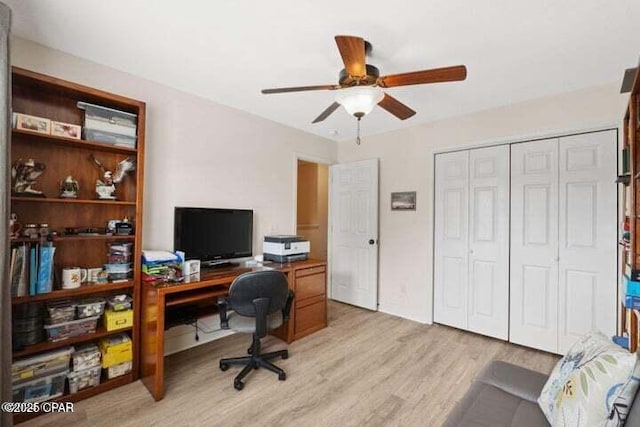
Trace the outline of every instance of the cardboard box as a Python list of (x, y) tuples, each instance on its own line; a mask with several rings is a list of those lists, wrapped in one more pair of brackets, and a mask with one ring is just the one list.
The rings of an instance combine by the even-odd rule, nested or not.
[(104, 338), (100, 340), (99, 345), (102, 355), (102, 367), (105, 368), (131, 361), (133, 357), (132, 346), (132, 340), (125, 334), (122, 334)]

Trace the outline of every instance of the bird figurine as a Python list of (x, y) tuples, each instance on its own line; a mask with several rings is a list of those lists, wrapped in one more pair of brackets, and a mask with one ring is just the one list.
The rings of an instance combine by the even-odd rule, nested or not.
[(135, 170), (136, 162), (135, 158), (131, 157), (128, 157), (119, 162), (115, 172), (106, 169), (100, 161), (91, 153), (88, 158), (102, 171), (103, 175), (102, 179), (96, 179), (96, 191), (99, 199), (108, 200), (115, 200), (116, 184), (122, 181), (128, 172)]
[(44, 172), (46, 166), (42, 163), (36, 162), (32, 159), (28, 159), (25, 163), (21, 158), (12, 164), (11, 174), (14, 194), (21, 196), (28, 196), (45, 197), (42, 191), (34, 189), (33, 187), (36, 183), (36, 179)]
[(70, 175), (61, 182), (60, 189), (60, 198), (78, 198), (79, 186), (78, 182)]

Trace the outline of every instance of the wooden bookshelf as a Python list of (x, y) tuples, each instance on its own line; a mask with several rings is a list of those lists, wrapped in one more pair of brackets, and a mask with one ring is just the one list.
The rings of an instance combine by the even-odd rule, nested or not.
[[(629, 174), (630, 178), (628, 184), (622, 187), (622, 205), (624, 209), (623, 222), (628, 221), (629, 237), (625, 243), (622, 236), (624, 230), (620, 233), (621, 245), (621, 274), (625, 274), (625, 270), (640, 271), (640, 223), (640, 130), (640, 73), (636, 73), (623, 123), (623, 150), (627, 151)], [(621, 302), (620, 300), (619, 333), (626, 335), (629, 340), (629, 349), (632, 353), (637, 351), (639, 342), (638, 320), (638, 311), (626, 308), (624, 299), (627, 289), (621, 288), (620, 292)]]
[[(48, 224), (49, 231), (56, 231), (55, 235), (35, 239), (20, 237), (9, 240), (11, 246), (32, 245), (50, 241), (55, 246), (53, 291), (42, 294), (14, 297), (11, 302), (15, 312), (28, 305), (45, 303), (59, 299), (79, 300), (83, 298), (126, 293), (133, 296), (134, 322), (132, 327), (111, 332), (99, 326), (95, 333), (85, 334), (56, 342), (42, 342), (17, 349), (12, 353), (14, 360), (43, 353), (58, 348), (95, 341), (103, 337), (124, 333), (131, 337), (133, 346), (133, 369), (131, 374), (102, 382), (99, 386), (82, 390), (72, 395), (67, 392), (58, 401), (76, 401), (131, 382), (138, 378), (138, 357), (140, 298), (141, 259), (146, 107), (144, 102), (19, 68), (12, 67), (12, 111), (76, 125), (83, 125), (85, 112), (76, 105), (81, 101), (130, 113), (137, 115), (137, 138), (135, 147), (121, 146), (95, 141), (43, 134), (25, 130), (13, 129), (11, 133), (11, 163), (22, 160), (32, 159), (45, 165), (45, 169), (33, 187), (43, 192), (45, 197), (27, 197), (14, 193), (11, 183), (7, 191), (13, 195), (10, 199), (10, 211), (16, 215), (20, 224)], [(92, 268), (106, 265), (109, 243), (133, 242), (131, 257), (134, 277), (124, 282), (85, 285), (75, 289), (59, 289), (62, 267), (73, 266)], [(135, 159), (136, 168), (116, 185), (115, 200), (99, 200), (95, 191), (96, 179), (102, 179), (102, 172), (92, 160), (91, 156), (97, 158), (107, 170), (113, 171), (121, 161), (127, 158)], [(93, 235), (65, 234), (67, 229), (94, 229), (103, 234), (108, 221), (126, 219), (133, 223), (134, 235)], [(60, 198), (60, 184), (69, 174), (79, 183), (78, 199)], [(17, 423), (27, 418), (13, 417)]]

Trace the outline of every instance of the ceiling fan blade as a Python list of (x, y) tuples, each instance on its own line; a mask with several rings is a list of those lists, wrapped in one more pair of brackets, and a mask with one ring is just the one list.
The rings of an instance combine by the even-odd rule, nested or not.
[(312, 123), (317, 123), (323, 121), (337, 109), (340, 107), (340, 103), (335, 102), (332, 104), (326, 109), (315, 119), (314, 119)]
[(335, 40), (346, 69), (347, 73), (353, 76), (366, 76), (365, 43), (363, 38), (352, 36), (335, 36)]
[(455, 66), (426, 70), (396, 74), (380, 77), (377, 82), (379, 86), (387, 88), (401, 86), (444, 82), (465, 80), (467, 75), (467, 71), (464, 65)]
[(385, 93), (384, 98), (377, 104), (381, 107), (401, 120), (405, 120), (411, 117), (417, 113), (410, 108), (393, 97)]
[(271, 94), (293, 92), (305, 91), (322, 90), (333, 90), (341, 88), (337, 85), (318, 85), (316, 86), (312, 86), (290, 87), (280, 88), (264, 89), (260, 92), (263, 94)]

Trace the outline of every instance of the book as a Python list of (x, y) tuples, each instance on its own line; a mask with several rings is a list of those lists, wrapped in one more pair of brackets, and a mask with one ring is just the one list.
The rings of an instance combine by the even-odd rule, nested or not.
[(632, 295), (626, 295), (625, 300), (625, 308), (630, 309), (640, 310), (640, 297)]
[(625, 269), (624, 274), (629, 277), (630, 280), (635, 281), (640, 281), (640, 270), (634, 269), (633, 269), (631, 265), (627, 263), (625, 263)]
[(12, 249), (10, 270), (11, 284), (11, 293), (12, 297), (24, 296), (27, 295), (28, 289), (28, 280), (27, 275), (28, 271), (27, 248), (26, 244)]
[(40, 249), (37, 280), (36, 289), (37, 294), (41, 294), (51, 292), (53, 287), (53, 257), (56, 249), (50, 243), (41, 245)]
[(30, 262), (29, 275), (29, 295), (36, 295), (37, 276), (38, 268), (38, 263), (39, 245), (35, 244), (30, 249), (30, 254), (29, 258)]

